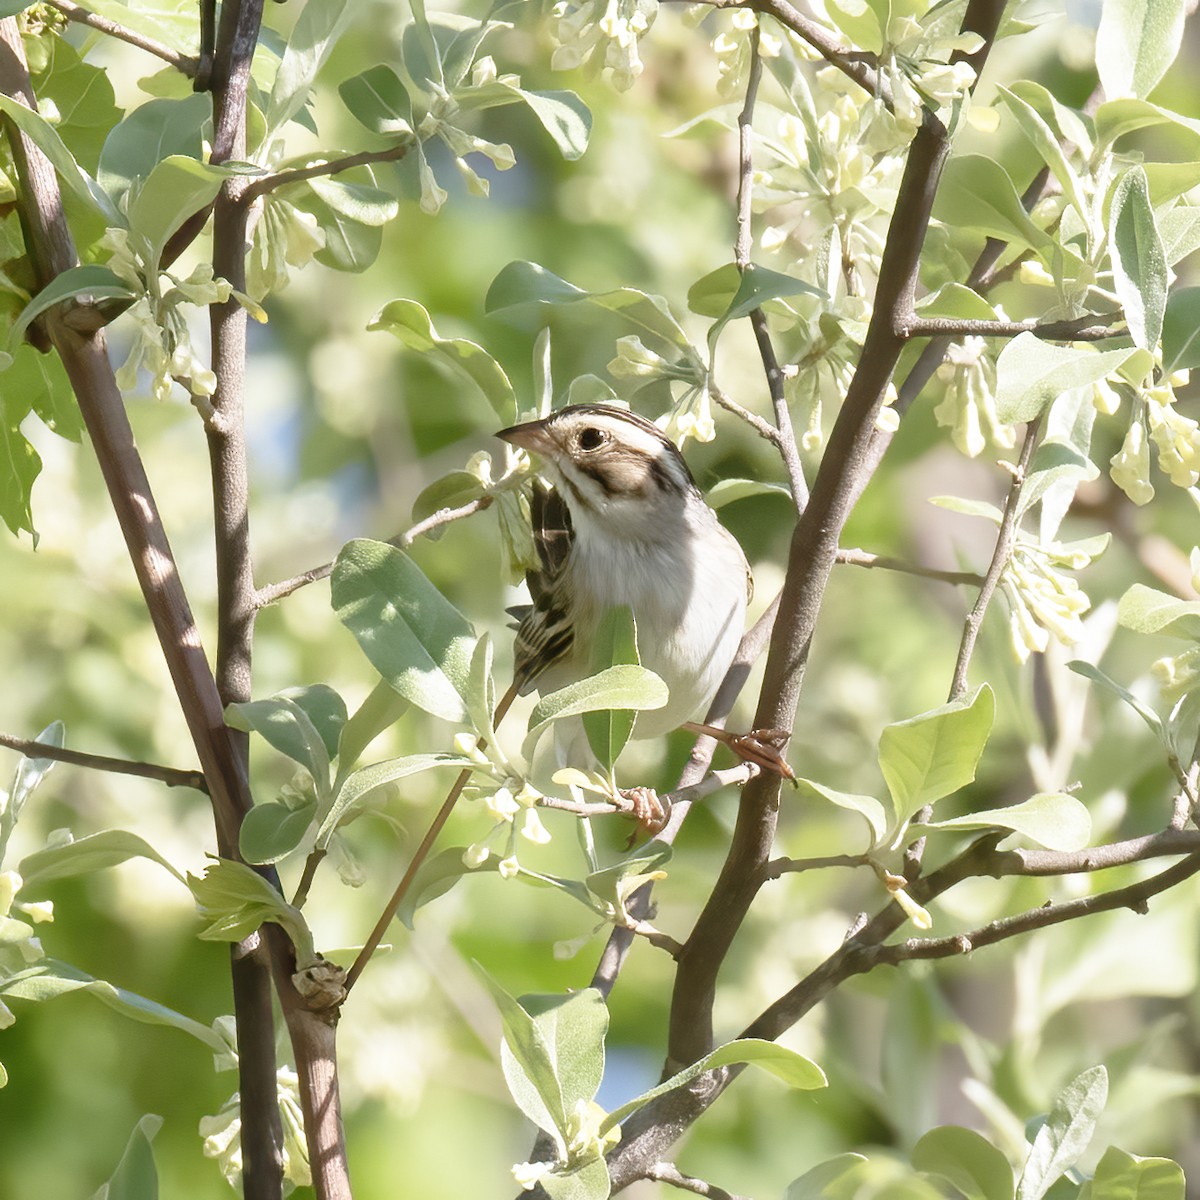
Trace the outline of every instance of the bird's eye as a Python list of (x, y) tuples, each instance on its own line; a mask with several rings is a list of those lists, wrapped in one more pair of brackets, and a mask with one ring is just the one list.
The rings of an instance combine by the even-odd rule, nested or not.
[(578, 443), (581, 450), (586, 451), (593, 451), (597, 449), (607, 441), (607, 436), (602, 430), (592, 427), (587, 427), (580, 433)]

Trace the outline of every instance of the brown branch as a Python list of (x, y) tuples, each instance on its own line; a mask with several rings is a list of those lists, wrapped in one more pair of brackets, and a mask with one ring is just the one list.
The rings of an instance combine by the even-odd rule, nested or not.
[(870, 569), (888, 570), (956, 585), (971, 585), (978, 586), (983, 583), (983, 576), (973, 572), (941, 570), (907, 562), (894, 557), (878, 555), (856, 548), (838, 549), (836, 557), (838, 563)]
[(292, 168), (252, 179), (242, 195), (243, 204), (248, 205), (258, 198), (278, 189), (314, 178), (334, 175), (359, 166), (401, 160), (412, 146), (408, 141), (384, 149), (360, 152), (334, 159), (330, 159), (301, 168)]
[(204, 775), (198, 771), (183, 770), (152, 763), (82, 752), (0, 733), (0, 745), (34, 759), (45, 759), (107, 772), (150, 779), (163, 783), (170, 787), (187, 787), (207, 793), (208, 788)]
[[(779, 606), (778, 595), (753, 627), (743, 635), (733, 661), (709, 707), (705, 717), (705, 724), (723, 726), (747, 679), (751, 668), (766, 648)], [(696, 741), (680, 777), (665, 827), (656, 835), (658, 840), (670, 844), (674, 842), (690, 810), (692, 799), (678, 794), (704, 780), (718, 743), (712, 737), (700, 736)], [(632, 936), (626, 930), (616, 929), (610, 934), (590, 984), (606, 997), (610, 994), (633, 942)], [(626, 904), (627, 911), (636, 918), (649, 914), (653, 884), (646, 883), (631, 895)]]
[(1066, 341), (1096, 341), (1127, 335), (1128, 331), (1122, 327), (1113, 328), (1125, 318), (1120, 313), (1089, 314), (1068, 320), (1044, 321), (1033, 319), (1021, 321), (997, 321), (942, 318), (924, 318), (912, 312), (898, 315), (895, 324), (896, 335), (905, 339), (924, 337), (955, 339), (970, 336), (1012, 338), (1029, 332), (1043, 340)]
[(683, 1191), (713, 1200), (748, 1200), (748, 1198), (729, 1192), (715, 1185), (683, 1173), (672, 1163), (661, 1162), (653, 1165), (646, 1172), (643, 1178), (654, 1181), (667, 1183)]
[(1019, 502), (1029, 464), (1038, 440), (1041, 418), (1039, 417), (1027, 424), (1025, 437), (1006, 500), (992, 558), (974, 605), (965, 621), (951, 687), (948, 699), (953, 701), (962, 698), (967, 690), (967, 675), (972, 654), (989, 604), (1014, 548), (1018, 531)]
[[(252, 804), (242, 757), (223, 721), (223, 705), (203, 647), (107, 355), (103, 329), (87, 333), (73, 330), (52, 310), (45, 315), (46, 328), (70, 380), (207, 783), (216, 826), (218, 851), (224, 857), (236, 858), (239, 821)], [(8, 125), (8, 134), (21, 191), (19, 202), (40, 287), (77, 262), (54, 169), (30, 139)], [(276, 1111), (273, 1038), (260, 1036), (262, 1015), (270, 1012), (269, 980), (256, 955), (244, 949), (232, 962), (239, 1048), (239, 1088), (244, 1098), (270, 1094), (263, 1112)], [(0, 90), (34, 107), (20, 34), (15, 19), (0, 20)], [(281, 1194), (279, 1154), (259, 1172), (255, 1146), (263, 1121), (243, 1107), (243, 1145), (247, 1154), (246, 1196), (255, 1200), (273, 1200)]]
[(177, 69), (188, 78), (195, 77), (199, 62), (195, 57), (183, 54), (164, 44), (145, 36), (78, 5), (69, 0), (44, 0), (47, 6), (59, 12), (69, 20), (81, 24), (154, 55)]
[(866, 855), (856, 855), (840, 854), (799, 859), (789, 858), (773, 859), (766, 864), (762, 872), (762, 880), (765, 882), (777, 879), (788, 873), (801, 873), (810, 870), (836, 868), (855, 868), (869, 864)]
[[(485, 495), (456, 508), (443, 508), (388, 540), (389, 544), (405, 550), (419, 537), (434, 531), (448, 524), (487, 509), (494, 501), (493, 495)], [(291, 578), (259, 589), (256, 594), (256, 606), (262, 608), (274, 603), (307, 585), (327, 578), (332, 572), (335, 562), (329, 561)]]
[[(912, 308), (920, 256), (940, 175), (949, 150), (948, 130), (927, 111), (908, 153), (879, 270), (875, 304), (859, 363), (836, 421), (808, 503), (794, 530), (779, 613), (769, 649), (755, 727), (791, 729), (794, 723), (809, 650), (842, 530), (873, 469), (870, 451), (877, 416), (905, 343), (893, 331), (894, 314)], [(667, 1072), (696, 1061), (711, 1047), (717, 975), (760, 887), (761, 870), (769, 857), (778, 817), (779, 777), (762, 775), (744, 788), (731, 844), (719, 878), (680, 955), (672, 999)], [(624, 1140), (608, 1159), (614, 1192), (641, 1176), (711, 1102), (712, 1081), (699, 1081), (645, 1106), (624, 1125)], [(962, 28), (982, 36), (983, 48), (972, 58), (978, 78), (1003, 11), (1002, 0), (969, 0)]]
[(746, 8), (770, 16), (795, 33), (820, 53), (824, 59), (869, 93), (879, 98), (890, 111), (893, 106), (890, 86), (879, 75), (872, 56), (842, 45), (828, 29), (803, 14), (786, 0), (701, 0), (714, 9)]

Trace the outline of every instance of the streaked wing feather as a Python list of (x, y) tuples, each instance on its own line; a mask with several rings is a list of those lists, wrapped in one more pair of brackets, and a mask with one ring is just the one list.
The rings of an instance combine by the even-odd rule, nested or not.
[(540, 564), (539, 569), (527, 572), (526, 577), (533, 604), (521, 615), (516, 637), (514, 678), (520, 694), (526, 694), (546, 669), (570, 653), (575, 638), (564, 587), (563, 568), (572, 548), (574, 535), (568, 508), (556, 490), (535, 480), (531, 500), (531, 516), (534, 540)]

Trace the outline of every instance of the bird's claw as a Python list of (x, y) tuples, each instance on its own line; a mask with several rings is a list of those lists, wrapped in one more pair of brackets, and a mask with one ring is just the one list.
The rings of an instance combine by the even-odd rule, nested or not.
[(670, 806), (662, 801), (654, 790), (646, 787), (639, 786), (634, 788), (618, 789), (614, 796), (614, 802), (620, 811), (633, 817), (639, 827), (652, 836), (658, 833), (665, 827), (670, 815)]
[(746, 734), (732, 734), (727, 744), (742, 759), (777, 774), (796, 785), (796, 774), (782, 754), (790, 739), (789, 731), (776, 729), (755, 729)]

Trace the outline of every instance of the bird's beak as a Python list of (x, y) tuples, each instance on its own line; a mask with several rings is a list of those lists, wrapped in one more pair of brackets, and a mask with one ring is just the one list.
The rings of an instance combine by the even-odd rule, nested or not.
[(546, 429), (546, 422), (541, 420), (524, 423), (504, 429), (496, 433), (497, 437), (519, 448), (545, 455), (552, 455), (555, 450), (555, 442)]

